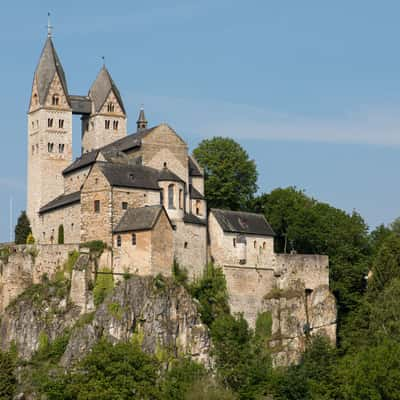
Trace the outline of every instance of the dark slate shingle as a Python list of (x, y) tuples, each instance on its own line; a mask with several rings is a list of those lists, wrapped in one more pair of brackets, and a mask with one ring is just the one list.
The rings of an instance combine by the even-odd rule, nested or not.
[(264, 236), (274, 236), (275, 234), (271, 227), (265, 218), (264, 215), (260, 214), (244, 212), (216, 209), (211, 209), (211, 211), (217, 220), (224, 232), (261, 235)]
[(174, 173), (171, 171), (166, 167), (165, 167), (159, 172), (159, 176), (158, 180), (161, 181), (169, 181), (180, 182), (184, 182), (183, 180)]
[(186, 223), (200, 225), (206, 226), (206, 221), (201, 219), (196, 216), (192, 214), (186, 214), (183, 219), (184, 223)]
[(204, 195), (201, 194), (198, 190), (193, 187), (193, 185), (190, 185), (190, 198), (193, 199), (199, 200), (203, 200), (205, 199)]
[(70, 205), (74, 203), (76, 203), (80, 202), (80, 191), (78, 191), (73, 193), (59, 196), (41, 208), (39, 211), (40, 214)]
[(197, 166), (192, 156), (189, 156), (188, 165), (189, 163), (189, 175), (193, 177), (202, 177), (203, 175)]
[(114, 230), (115, 233), (119, 233), (133, 231), (151, 230), (154, 226), (158, 219), (161, 212), (163, 211), (163, 207), (160, 205), (155, 205), (151, 206), (137, 208), (130, 208), (125, 212), (116, 228)]

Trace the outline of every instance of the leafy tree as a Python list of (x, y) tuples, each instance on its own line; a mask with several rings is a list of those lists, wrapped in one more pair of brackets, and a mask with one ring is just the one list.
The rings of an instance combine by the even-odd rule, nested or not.
[(220, 315), (229, 313), (228, 296), (225, 276), (221, 268), (217, 267), (210, 263), (205, 268), (201, 278), (193, 282), (189, 289), (191, 295), (199, 301), (199, 311), (203, 322), (209, 326), (211, 326), (212, 322)]
[(31, 229), (30, 222), (25, 211), (22, 211), (17, 221), (17, 224), (15, 228), (15, 243), (18, 244), (26, 244), (28, 236), (31, 232)]
[(15, 390), (17, 381), (14, 373), (15, 365), (14, 359), (10, 353), (0, 351), (0, 400), (8, 400), (12, 398)]
[(61, 223), (61, 225), (59, 225), (58, 230), (58, 244), (64, 244), (64, 227)]
[(247, 209), (257, 189), (257, 169), (254, 161), (249, 159), (247, 152), (236, 142), (231, 138), (215, 137), (211, 139), (203, 140), (193, 152), (194, 156), (205, 171), (205, 192), (209, 207), (237, 210)]
[(184, 400), (234, 400), (239, 399), (233, 392), (217, 383), (216, 381), (210, 378), (206, 378), (196, 382), (189, 388), (185, 394)]

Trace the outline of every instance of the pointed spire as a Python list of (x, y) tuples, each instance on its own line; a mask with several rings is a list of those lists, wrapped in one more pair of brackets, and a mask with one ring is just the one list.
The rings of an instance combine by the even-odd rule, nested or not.
[(140, 110), (137, 122), (137, 130), (139, 131), (147, 129), (147, 125), (148, 121), (146, 119), (144, 111), (143, 104), (140, 109)]
[(116, 97), (123, 112), (125, 113), (124, 107), (120, 93), (109, 72), (103, 63), (102, 68), (96, 78), (89, 91), (89, 96), (92, 100), (95, 108), (95, 112), (99, 112), (103, 106), (109, 95), (112, 90)]
[(37, 83), (39, 100), (39, 104), (42, 105), (45, 103), (48, 92), (55, 75), (57, 73), (61, 82), (66, 97), (69, 99), (66, 79), (64, 71), (60, 60), (55, 49), (51, 36), (48, 36), (42, 51), (35, 73), (35, 78)]
[(50, 18), (50, 12), (48, 12), (48, 18), (47, 31), (47, 35), (50, 39), (52, 36), (52, 32), (53, 26), (51, 25)]

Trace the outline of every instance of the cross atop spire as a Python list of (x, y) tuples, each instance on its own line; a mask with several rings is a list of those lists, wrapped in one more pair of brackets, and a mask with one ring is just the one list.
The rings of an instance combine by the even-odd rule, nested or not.
[(51, 15), (49, 11), (48, 13), (48, 17), (47, 30), (47, 35), (50, 39), (52, 36), (52, 32), (53, 26), (51, 25), (50, 16)]

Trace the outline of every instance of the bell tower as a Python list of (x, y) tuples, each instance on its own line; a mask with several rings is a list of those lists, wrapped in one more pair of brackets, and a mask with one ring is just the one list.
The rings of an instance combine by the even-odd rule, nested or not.
[(39, 211), (44, 205), (63, 193), (63, 179), (62, 172), (72, 161), (72, 111), (64, 71), (52, 41), (50, 25), (49, 26), (48, 36), (42, 51), (34, 76), (28, 114), (28, 129), (27, 213), (31, 223), (33, 234), (36, 240), (40, 242), (42, 234), (40, 226)]

